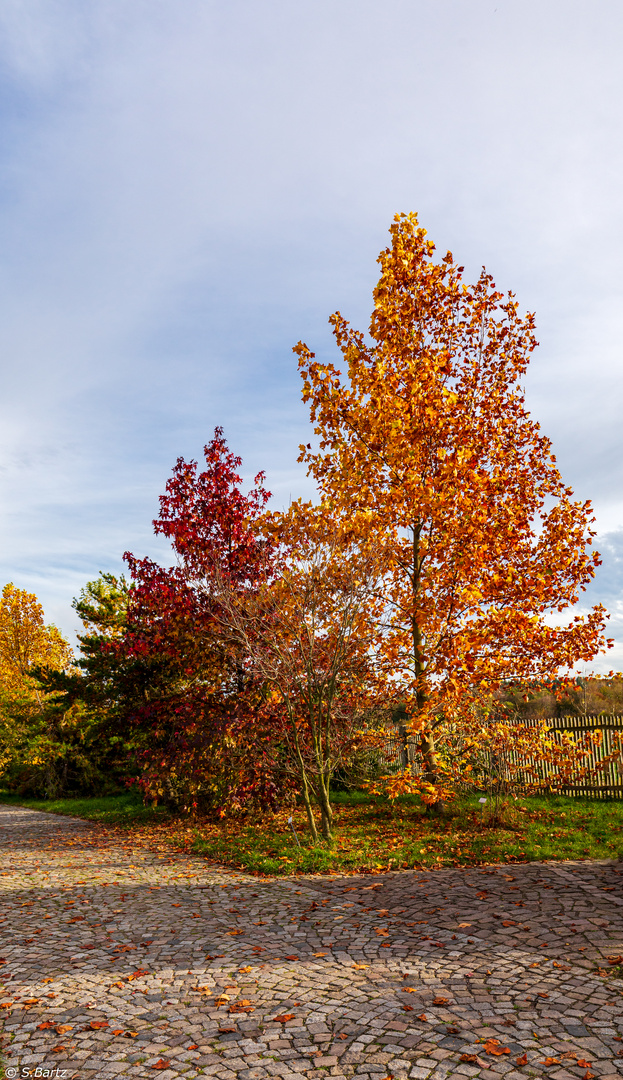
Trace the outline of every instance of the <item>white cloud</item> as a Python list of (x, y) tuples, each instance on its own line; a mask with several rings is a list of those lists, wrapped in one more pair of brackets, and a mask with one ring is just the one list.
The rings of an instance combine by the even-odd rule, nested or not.
[(0, 13), (3, 184), (0, 190), (2, 396), (0, 402), (0, 495), (7, 508), (0, 533), (2, 577), (33, 583), (62, 626), (73, 624), (68, 605), (78, 582), (117, 562), (123, 549), (149, 547), (149, 522), (177, 454), (196, 456), (219, 422), (251, 474), (265, 465), (278, 500), (307, 488), (294, 457), (307, 428), (290, 347), (301, 336), (322, 354), (331, 348), (325, 319), (337, 306), (358, 325), (367, 325), (376, 258), (395, 210), (417, 209), (440, 251), (450, 246), (473, 273), (485, 262), (501, 287), (514, 289), (522, 306), (536, 310), (541, 346), (528, 381), (529, 405), (555, 443), (565, 478), (596, 503), (600, 532), (623, 527), (620, 424), (622, 315), (621, 124), (620, 6), (608, 0), (592, 7), (574, 0), (484, 2), (401, 0), (230, 1), (110, 0), (7, 0)]

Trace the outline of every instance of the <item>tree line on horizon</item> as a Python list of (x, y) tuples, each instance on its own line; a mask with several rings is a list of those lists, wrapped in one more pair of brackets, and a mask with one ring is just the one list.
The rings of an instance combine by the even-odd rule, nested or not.
[[(392, 797), (412, 792), (434, 808), (478, 776), (485, 760), (505, 753), (552, 766), (562, 782), (579, 773), (596, 735), (552, 741), (545, 724), (529, 727), (516, 721), (528, 711), (581, 711), (586, 694), (573, 673), (609, 646), (603, 605), (567, 617), (601, 561), (592, 547), (594, 519), (590, 503), (577, 501), (560, 475), (550, 443), (526, 409), (522, 385), (536, 341), (532, 314), (521, 315), (514, 294), (502, 295), (486, 270), (469, 286), (450, 252), (438, 260), (415, 214), (395, 216), (384, 252), (368, 337), (352, 328), (338, 312), (331, 319), (341, 364), (321, 363), (303, 342), (295, 348), (315, 436), (299, 452), (317, 486), (317, 502), (295, 501), (285, 512), (271, 510), (262, 472), (244, 492), (239, 459), (228, 447), (220, 427), (204, 449), (204, 463), (178, 459), (161, 500), (154, 532), (169, 539), (176, 562), (170, 568), (126, 552), (127, 576), (105, 573), (85, 586), (73, 605), (84, 627), (77, 659), (54, 627), (47, 627), (35, 596), (6, 585), (0, 604), (0, 772), (11, 789), (50, 794), (136, 784), (146, 799), (185, 810), (230, 813), (303, 801), (312, 838), (332, 839), (331, 785), (337, 777)], [(415, 739), (417, 759), (386, 777), (368, 767), (383, 731), (398, 716)], [(589, 697), (600, 702), (621, 700), (621, 682), (590, 681)]]

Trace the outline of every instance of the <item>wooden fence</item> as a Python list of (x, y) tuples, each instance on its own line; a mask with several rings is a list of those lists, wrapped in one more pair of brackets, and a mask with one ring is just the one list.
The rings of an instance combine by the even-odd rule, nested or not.
[[(580, 737), (585, 732), (600, 730), (603, 736), (600, 746), (592, 748), (584, 760), (590, 772), (615, 750), (619, 741), (618, 736), (623, 736), (623, 716), (603, 715), (578, 715), (550, 718), (532, 717), (515, 719), (517, 724), (537, 726), (545, 719), (549, 732), (556, 738), (557, 733), (570, 732)], [(614, 760), (596, 775), (589, 775), (580, 779), (571, 786), (556, 788), (561, 794), (589, 796), (593, 798), (623, 798), (623, 760)], [(376, 751), (380, 768), (393, 772), (412, 764), (418, 767), (417, 738), (407, 735), (403, 727), (386, 731), (384, 745)], [(537, 766), (539, 777), (544, 788), (548, 788), (548, 778), (554, 775), (554, 768), (546, 763), (539, 762)], [(509, 757), (516, 765), (521, 763), (510, 751)]]

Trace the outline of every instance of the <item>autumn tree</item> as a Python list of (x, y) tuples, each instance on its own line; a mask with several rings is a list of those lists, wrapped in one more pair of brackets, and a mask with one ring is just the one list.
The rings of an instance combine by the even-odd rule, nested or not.
[(122, 638), (105, 643), (106, 654), (116, 657), (118, 678), (132, 677), (134, 697), (122, 710), (129, 736), (134, 740), (141, 772), (141, 785), (145, 795), (190, 809), (203, 806), (239, 809), (246, 805), (275, 805), (279, 787), (279, 765), (272, 726), (257, 708), (262, 694), (247, 678), (239, 643), (224, 634), (214, 582), (225, 580), (233, 590), (251, 589), (270, 564), (266, 540), (261, 540), (254, 525), (271, 494), (263, 488), (263, 475), (259, 473), (249, 491), (242, 491), (241, 460), (229, 450), (221, 428), (216, 428), (213, 439), (204, 447), (204, 466), (179, 458), (166, 485), (153, 531), (170, 539), (176, 564), (169, 567), (125, 553), (132, 582)]
[(601, 604), (564, 622), (561, 614), (576, 603), (600, 560), (590, 549), (594, 521), (590, 503), (577, 501), (559, 473), (551, 445), (525, 407), (523, 382), (535, 342), (533, 315), (521, 315), (514, 294), (502, 295), (485, 269), (474, 284), (467, 284), (450, 251), (436, 261), (433, 246), (414, 214), (396, 216), (390, 230), (392, 244), (380, 254), (381, 277), (376, 288), (368, 338), (351, 327), (338, 311), (330, 320), (343, 364), (320, 363), (303, 342), (295, 348), (319, 446), (300, 449), (323, 497), (369, 541), (372, 537), (382, 553), (382, 588), (385, 610), (381, 647), (394, 672), (396, 696), (406, 702), (412, 729), (418, 733), (427, 783), (436, 783), (439, 771), (436, 741), (449, 724), (489, 709), (507, 680), (545, 683), (590, 660), (604, 647), (605, 612)]
[(68, 666), (72, 658), (71, 648), (54, 625), (45, 625), (43, 609), (35, 594), (16, 588), (12, 582), (4, 586), (0, 603), (0, 679), (3, 689), (9, 692), (23, 688), (34, 667), (46, 667), (63, 668)]
[(333, 838), (333, 813), (331, 803), (331, 783), (338, 768), (350, 763), (358, 743), (358, 733), (377, 707), (383, 682), (376, 655), (376, 621), (380, 614), (376, 585), (377, 560), (375, 551), (355, 538), (348, 523), (335, 518), (327, 504), (315, 506), (298, 501), (284, 513), (265, 514), (258, 524), (271, 557), (270, 572), (263, 573), (248, 589), (235, 588), (225, 577), (215, 582), (224, 634), (238, 644), (246, 672), (264, 690), (265, 702), (260, 712), (273, 716), (276, 726), (281, 722), (287, 753), (282, 767), (294, 777), (305, 806), (312, 840), (318, 839), (315, 811), (319, 811), (321, 836), (330, 843)]
[(0, 601), (0, 769), (7, 784), (25, 792), (55, 794), (81, 784), (94, 772), (83, 746), (87, 727), (81, 709), (68, 707), (45, 684), (45, 676), (52, 672), (64, 673), (72, 666), (73, 652), (56, 627), (45, 622), (43, 609), (36, 596), (9, 583), (4, 587)]

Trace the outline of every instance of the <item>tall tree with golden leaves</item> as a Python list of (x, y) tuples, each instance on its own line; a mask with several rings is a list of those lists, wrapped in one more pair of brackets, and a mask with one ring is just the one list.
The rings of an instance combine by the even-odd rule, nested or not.
[(386, 605), (382, 647), (394, 673), (397, 696), (406, 701), (413, 728), (417, 731), (429, 781), (436, 779), (435, 733), (443, 725), (474, 714), (475, 704), (490, 702), (508, 679), (546, 681), (594, 658), (604, 646), (605, 609), (599, 604), (586, 614), (561, 622), (561, 613), (575, 604), (601, 560), (590, 549), (594, 520), (590, 503), (577, 501), (559, 473), (550, 443), (526, 409), (522, 383), (536, 342), (532, 314), (521, 315), (513, 294), (502, 295), (485, 269), (473, 286), (466, 283), (450, 252), (435, 262), (434, 247), (414, 214), (396, 216), (391, 227), (391, 245), (380, 254), (381, 277), (375, 290), (369, 338), (351, 328), (339, 312), (330, 319), (344, 366), (318, 362), (305, 343), (295, 347), (320, 448), (301, 447), (301, 453), (323, 496), (367, 538), (374, 536), (382, 553), (378, 581)]
[(63, 669), (69, 665), (73, 656), (71, 648), (54, 625), (45, 625), (43, 609), (36, 596), (9, 583), (4, 586), (0, 602), (0, 685), (7, 692), (22, 692), (25, 686), (34, 693), (34, 684), (28, 681), (32, 669), (37, 667)]

